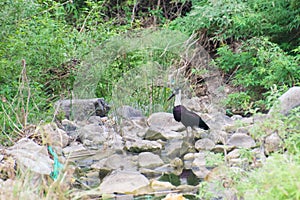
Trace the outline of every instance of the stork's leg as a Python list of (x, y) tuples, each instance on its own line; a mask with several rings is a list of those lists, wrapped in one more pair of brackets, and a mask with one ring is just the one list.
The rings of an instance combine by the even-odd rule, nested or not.
[(187, 127), (186, 132), (187, 130), (186, 141), (191, 147), (192, 149), (194, 145), (194, 135), (193, 131), (191, 127)]

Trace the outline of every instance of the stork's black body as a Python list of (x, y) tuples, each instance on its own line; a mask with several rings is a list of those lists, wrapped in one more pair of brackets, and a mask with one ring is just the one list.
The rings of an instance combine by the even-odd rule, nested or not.
[(207, 124), (202, 120), (200, 116), (199, 116), (195, 113), (186, 109), (185, 107), (181, 105), (178, 105), (173, 108), (173, 112), (174, 118), (176, 121), (180, 122), (186, 127), (197, 128), (201, 128), (205, 130), (208, 130), (209, 128)]
[(175, 105), (173, 109), (173, 113), (174, 117), (175, 120), (182, 123), (185, 127), (197, 128), (201, 128), (205, 130), (209, 130), (209, 126), (202, 120), (200, 116), (193, 112), (187, 109), (182, 105), (181, 104), (181, 91), (178, 89), (177, 88), (171, 96), (170, 96), (168, 100), (175, 96)]

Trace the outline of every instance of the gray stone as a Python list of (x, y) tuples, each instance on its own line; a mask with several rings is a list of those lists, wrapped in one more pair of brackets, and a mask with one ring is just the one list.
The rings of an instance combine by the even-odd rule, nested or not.
[(181, 173), (182, 175), (182, 172), (184, 168), (184, 163), (181, 158), (176, 157), (176, 158), (170, 161), (170, 165), (172, 168), (172, 173), (179, 176)]
[(176, 122), (173, 116), (173, 114), (169, 113), (161, 112), (157, 112), (159, 113), (154, 113), (148, 117), (148, 125), (151, 127), (158, 127), (164, 130), (173, 131), (181, 131), (185, 129), (184, 125), (178, 122)]
[(211, 139), (215, 144), (226, 144), (226, 143), (228, 139), (228, 135), (225, 131), (219, 130), (213, 130), (208, 134), (207, 138)]
[(209, 172), (209, 171), (206, 167), (206, 163), (205, 154), (203, 153), (195, 153), (194, 155), (194, 159), (192, 163), (192, 167), (191, 168), (194, 174), (199, 178), (204, 179), (207, 175)]
[(23, 170), (29, 170), (35, 172), (39, 174), (44, 174), (48, 175), (52, 172), (53, 168), (53, 160), (50, 159), (47, 150), (46, 146), (41, 146), (37, 144), (31, 140), (26, 138), (19, 140), (16, 144), (6, 150), (6, 153), (13, 156), (14, 157), (21, 168), (26, 168)]
[(234, 120), (233, 120), (229, 117), (226, 115), (222, 113), (214, 113), (214, 114), (210, 116), (211, 121), (210, 122), (210, 126), (211, 130), (225, 130), (224, 127), (231, 126), (235, 125), (234, 124)]
[(236, 133), (232, 135), (228, 141), (228, 143), (226, 144), (233, 146), (244, 148), (252, 148), (256, 146), (256, 144), (254, 140), (255, 139), (253, 139), (248, 135), (241, 133)]
[(209, 172), (209, 171), (206, 167), (206, 154), (202, 152), (198, 153), (189, 153), (185, 155), (183, 159), (184, 163), (184, 168), (187, 169), (191, 169), (192, 171), (197, 177), (202, 179), (206, 177)]
[(68, 145), (69, 141), (69, 137), (65, 131), (57, 127), (58, 126), (54, 123), (49, 123), (38, 127), (37, 129), (37, 133), (42, 136), (43, 140), (44, 139), (43, 143), (44, 142), (50, 145), (51, 146), (64, 147)]
[(154, 126), (151, 126), (147, 131), (145, 134), (145, 139), (152, 140), (160, 140), (158, 139), (164, 140), (168, 140), (176, 138), (178, 139), (182, 139), (183, 137), (183, 136), (182, 132), (178, 132), (167, 130), (165, 130), (162, 128)]
[(265, 138), (264, 146), (266, 155), (270, 155), (268, 154), (278, 151), (282, 146), (283, 141), (282, 140), (277, 133), (274, 133), (270, 135)]
[(123, 106), (117, 109), (117, 115), (123, 118), (124, 119), (125, 119), (129, 120), (139, 118), (144, 118), (144, 116), (141, 111), (130, 106)]
[(148, 129), (147, 123), (146, 122), (144, 118), (135, 118), (137, 119), (127, 120), (122, 120), (122, 124), (121, 122), (120, 127), (121, 134), (125, 140), (130, 138), (131, 139), (135, 139), (144, 138), (145, 134)]
[(104, 124), (100, 116), (90, 116), (87, 121), (88, 121), (89, 124), (103, 125)]
[(130, 152), (134, 152), (137, 153), (149, 151), (152, 152), (163, 149), (162, 148), (162, 145), (156, 141), (144, 140), (137, 140), (133, 141), (126, 141), (125, 145), (125, 149)]
[(215, 153), (222, 153), (229, 152), (236, 147), (229, 145), (219, 145), (217, 144), (211, 151)]
[(203, 110), (200, 103), (201, 101), (202, 100), (198, 97), (193, 97), (190, 99), (186, 99), (186, 98), (182, 100), (182, 104), (188, 109), (192, 111), (199, 112), (203, 112)]
[(100, 126), (96, 124), (89, 124), (79, 129), (78, 130), (78, 135), (83, 144), (87, 146), (95, 146), (100, 145), (106, 142), (107, 136), (106, 128), (104, 126)]
[(106, 115), (110, 109), (110, 106), (105, 102), (103, 98), (96, 98), (92, 99), (84, 99), (64, 100), (60, 100), (55, 103), (55, 106), (57, 110), (62, 111), (65, 113), (65, 118), (70, 119), (72, 114), (73, 118), (77, 120), (82, 120), (86, 119), (90, 116), (95, 115), (100, 116), (102, 117)]
[(162, 160), (163, 160), (166, 162), (168, 162), (173, 159), (177, 157), (181, 157), (187, 153), (188, 153), (192, 145), (183, 140), (175, 139), (171, 139), (170, 141), (169, 139), (165, 145), (165, 148), (162, 150), (161, 155)]
[(106, 169), (110, 171), (119, 169), (121, 170), (132, 171), (136, 171), (136, 169), (137, 169), (135, 165), (132, 161), (130, 157), (125, 156), (117, 154), (114, 154), (97, 162), (91, 166), (91, 168), (100, 170), (102, 169)]
[(164, 163), (161, 158), (157, 155), (150, 152), (143, 152), (139, 154), (138, 159), (139, 166), (145, 168), (154, 168), (160, 166), (162, 166)]
[(72, 154), (77, 154), (79, 152), (84, 152), (88, 150), (83, 146), (83, 144), (76, 142), (72, 142), (71, 144), (64, 148), (63, 147), (63, 152), (66, 157), (72, 156), (70, 155)]
[(201, 139), (197, 141), (196, 140), (195, 147), (198, 151), (205, 150), (211, 150), (215, 147), (215, 143), (211, 140), (207, 138), (202, 138), (204, 139)]
[(74, 122), (67, 119), (63, 119), (61, 123), (63, 124), (61, 125), (65, 128), (64, 129), (67, 133), (71, 131), (74, 131), (80, 127)]
[(279, 98), (279, 105), (275, 104), (271, 109), (268, 114), (272, 114), (277, 111), (284, 115), (288, 115), (292, 109), (300, 106), (300, 88), (299, 86), (297, 87), (293, 87), (291, 88), (280, 97)]
[(126, 194), (131, 193), (135, 193), (135, 194), (140, 190), (147, 187), (150, 183), (148, 179), (143, 175), (138, 172), (133, 172), (115, 170), (111, 174), (104, 178), (103, 182), (100, 184), (99, 189), (102, 194), (124, 193)]

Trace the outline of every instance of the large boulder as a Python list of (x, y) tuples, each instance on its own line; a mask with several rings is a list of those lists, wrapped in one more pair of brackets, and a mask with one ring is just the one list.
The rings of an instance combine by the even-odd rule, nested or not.
[(148, 117), (148, 125), (151, 127), (157, 127), (166, 131), (180, 131), (185, 129), (185, 127), (180, 123), (174, 120), (173, 114), (169, 113), (161, 112), (157, 112), (159, 113), (154, 113)]
[(274, 105), (269, 112), (269, 114), (271, 114), (278, 110), (281, 114), (285, 115), (289, 114), (292, 109), (300, 106), (300, 87), (292, 87), (280, 97), (279, 98), (279, 105)]
[(100, 185), (99, 188), (101, 193), (106, 194), (120, 193), (127, 194), (137, 194), (139, 190), (141, 190), (146, 187), (150, 185), (149, 181), (145, 176), (138, 172), (126, 171), (122, 171), (116, 170), (106, 177), (105, 177), (103, 181)]
[(48, 154), (47, 149), (45, 146), (41, 146), (37, 144), (33, 141), (25, 138), (20, 140), (14, 145), (6, 150), (6, 153), (14, 157), (19, 165), (27, 170), (30, 170), (39, 174), (43, 174), (48, 175), (52, 172), (53, 168), (53, 160), (50, 159)]
[(66, 118), (69, 119), (72, 117), (77, 120), (82, 120), (86, 119), (90, 116), (96, 115), (102, 117), (106, 115), (110, 109), (110, 106), (105, 102), (103, 98), (95, 98), (93, 99), (76, 99), (70, 100), (72, 99), (66, 100), (60, 100), (55, 103), (57, 110), (64, 112)]
[(252, 148), (256, 146), (256, 144), (253, 138), (252, 139), (249, 135), (242, 133), (236, 133), (232, 135), (228, 141), (227, 145), (236, 146), (236, 147), (245, 148)]

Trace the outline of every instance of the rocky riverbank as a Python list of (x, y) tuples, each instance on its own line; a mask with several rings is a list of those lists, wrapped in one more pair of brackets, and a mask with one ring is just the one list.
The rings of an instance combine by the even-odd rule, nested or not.
[[(200, 113), (203, 109), (200, 99), (194, 98), (183, 101), (189, 109), (199, 113), (211, 128), (209, 131), (193, 130), (194, 138), (188, 137), (186, 129), (182, 124), (175, 121), (171, 113), (158, 112), (146, 117), (140, 111), (128, 106), (121, 107), (110, 117), (105, 116), (110, 108), (102, 99), (81, 100), (74, 101), (72, 105), (77, 105), (77, 119), (73, 120), (65, 119), (56, 122), (39, 125), (29, 131), (27, 136), (19, 141), (13, 147), (2, 149), (1, 160), (1, 187), (8, 188), (6, 192), (12, 191), (11, 186), (15, 176), (14, 168), (17, 164), (22, 170), (29, 170), (33, 172), (32, 185), (38, 185), (50, 174), (54, 177), (53, 172), (59, 171), (62, 177), (61, 182), (66, 190), (70, 190), (74, 199), (110, 198), (121, 199), (132, 199), (138, 196), (148, 200), (158, 196), (168, 199), (199, 199), (200, 192), (210, 192), (215, 199), (236, 199), (236, 191), (231, 186), (233, 181), (228, 172), (239, 173), (254, 168), (260, 167), (271, 153), (281, 149), (284, 141), (276, 132), (267, 133), (263, 139), (254, 137), (249, 131), (273, 115), (269, 114), (263, 114), (250, 117), (244, 117), (236, 115), (229, 117), (220, 112), (214, 112)], [(285, 115), (293, 108), (299, 106), (299, 86), (291, 89), (279, 99), (282, 103), (278, 110)], [(63, 110), (70, 116), (70, 105), (66, 102), (59, 102)], [(58, 156), (52, 155), (47, 148), (49, 145)], [(200, 191), (204, 182), (207, 186), (205, 191)], [(58, 163), (62, 164), (64, 168), (57, 168)]]

